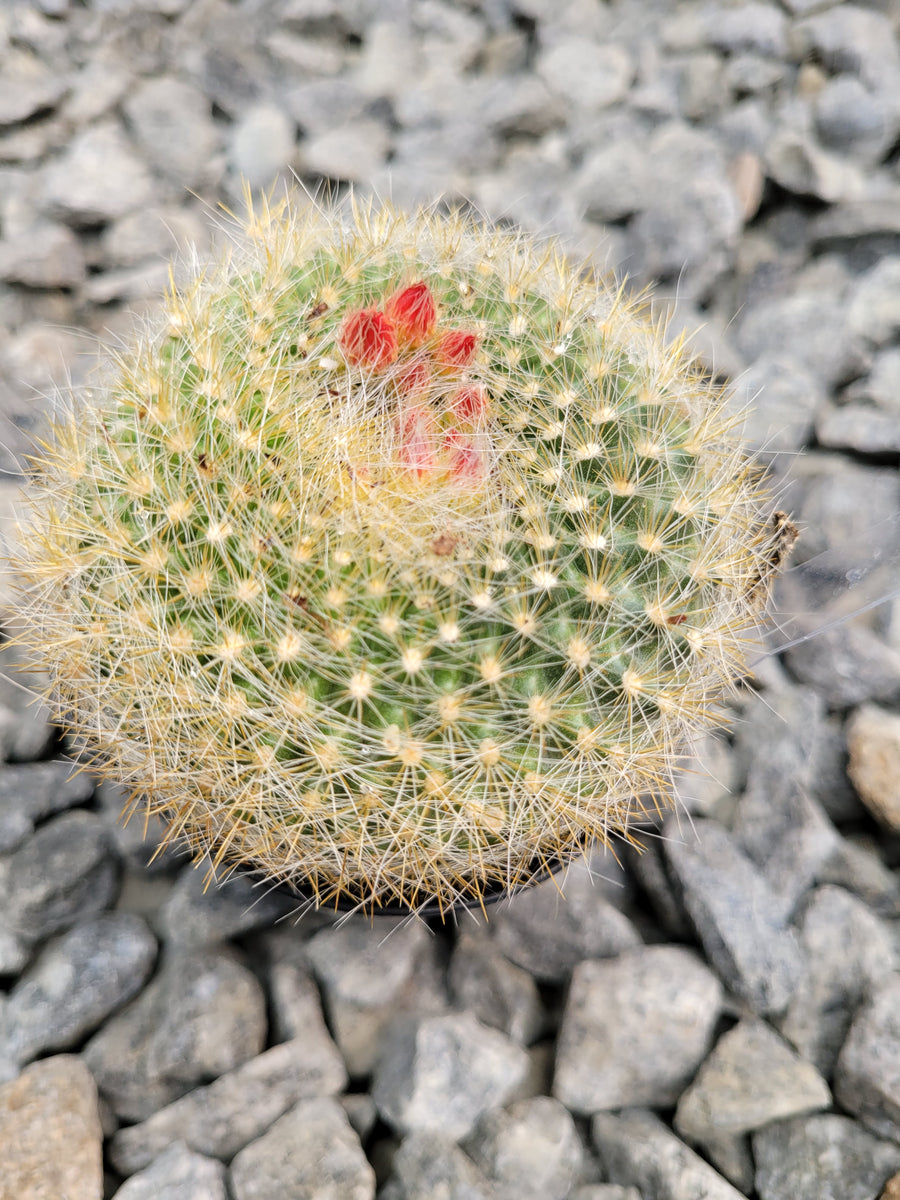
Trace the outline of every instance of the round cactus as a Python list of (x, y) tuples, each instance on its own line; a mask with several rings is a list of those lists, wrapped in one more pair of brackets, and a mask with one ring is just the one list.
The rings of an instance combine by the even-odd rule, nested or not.
[(445, 905), (525, 883), (537, 869), (629, 832), (631, 818), (667, 796), (669, 774), (689, 734), (710, 722), (713, 699), (738, 672), (777, 548), (757, 473), (736, 440), (722, 395), (635, 301), (565, 259), (557, 247), (453, 217), (355, 204), (340, 211), (298, 210), (289, 201), (252, 210), (229, 256), (169, 293), (163, 319), (114, 356), (100, 384), (59, 417), (35, 465), (35, 514), (17, 563), (27, 580), (23, 635), (50, 673), (57, 717), (94, 748), (94, 763), (167, 818), (169, 834), (224, 869), (239, 862), (312, 891), (319, 901)]

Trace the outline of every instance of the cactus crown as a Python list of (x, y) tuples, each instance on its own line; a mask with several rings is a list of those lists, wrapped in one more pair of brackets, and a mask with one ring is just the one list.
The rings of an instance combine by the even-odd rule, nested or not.
[(96, 748), (96, 763), (169, 818), (169, 832), (219, 864), (250, 863), (277, 880), (303, 882), (323, 903), (340, 894), (363, 903), (452, 901), (526, 881), (535, 863), (577, 854), (584, 843), (627, 833), (631, 814), (664, 793), (675, 755), (690, 732), (709, 721), (711, 700), (739, 669), (770, 547), (757, 477), (732, 434), (721, 395), (634, 301), (566, 261), (557, 248), (453, 217), (357, 204), (338, 213), (295, 208), (287, 201), (252, 209), (230, 258), (170, 292), (163, 321), (117, 355), (102, 385), (56, 424), (38, 463), (34, 519), (17, 564), (27, 580), (26, 637), (51, 672), (56, 713)]

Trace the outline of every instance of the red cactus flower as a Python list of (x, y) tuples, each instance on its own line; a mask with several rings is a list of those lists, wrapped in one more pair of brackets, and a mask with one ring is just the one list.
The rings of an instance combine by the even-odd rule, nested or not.
[(429, 337), (435, 328), (437, 316), (435, 302), (426, 283), (418, 282), (396, 292), (388, 298), (385, 304), (385, 313), (396, 326), (400, 341), (411, 346), (417, 346)]
[(459, 388), (450, 398), (450, 406), (457, 419), (466, 422), (476, 422), (485, 416), (488, 410), (488, 400), (484, 389), (476, 386)]
[(427, 362), (421, 359), (415, 359), (410, 362), (399, 364), (395, 377), (397, 388), (401, 396), (410, 398), (423, 396), (427, 394), (432, 384), (432, 372)]
[(474, 333), (462, 330), (447, 330), (440, 335), (434, 353), (435, 360), (441, 366), (448, 369), (458, 369), (470, 365), (474, 357), (479, 337)]
[(352, 311), (345, 318), (338, 337), (338, 344), (349, 364), (380, 369), (395, 361), (398, 353), (397, 333), (393, 324), (385, 314), (376, 309)]

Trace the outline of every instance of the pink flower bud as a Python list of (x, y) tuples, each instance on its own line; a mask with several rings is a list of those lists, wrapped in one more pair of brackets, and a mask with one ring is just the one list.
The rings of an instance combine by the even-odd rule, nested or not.
[(397, 333), (392, 322), (381, 311), (369, 309), (350, 313), (345, 318), (338, 337), (338, 344), (349, 364), (380, 369), (395, 361), (398, 353)]
[(399, 364), (395, 376), (396, 386), (401, 396), (410, 398), (426, 396), (432, 386), (432, 372), (427, 362), (421, 359), (416, 359), (410, 362)]
[(420, 479), (436, 468), (435, 444), (432, 414), (426, 408), (416, 407), (403, 411), (397, 419), (397, 426), (399, 438), (399, 456), (400, 464)]
[(447, 459), (451, 478), (453, 482), (461, 484), (477, 484), (482, 482), (487, 474), (487, 459), (483, 449), (476, 445), (474, 440), (452, 427), (445, 436), (442, 448)]

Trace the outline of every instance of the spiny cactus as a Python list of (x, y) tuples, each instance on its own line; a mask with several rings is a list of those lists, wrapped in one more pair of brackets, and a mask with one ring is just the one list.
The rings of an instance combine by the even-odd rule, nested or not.
[(442, 904), (525, 883), (539, 865), (572, 858), (586, 844), (626, 835), (633, 815), (666, 796), (669, 773), (686, 738), (712, 720), (711, 703), (744, 663), (745, 640), (777, 550), (757, 475), (735, 439), (723, 398), (637, 302), (565, 259), (556, 246), (424, 210), (408, 216), (376, 204), (324, 211), (281, 203), (252, 208), (231, 255), (168, 296), (164, 320), (116, 355), (101, 384), (57, 421), (36, 464), (35, 516), (17, 563), (26, 581), (25, 638), (51, 673), (56, 714), (94, 748), (97, 769), (126, 783), (200, 856), (209, 851), (217, 868), (242, 863), (312, 890), (320, 902)]

